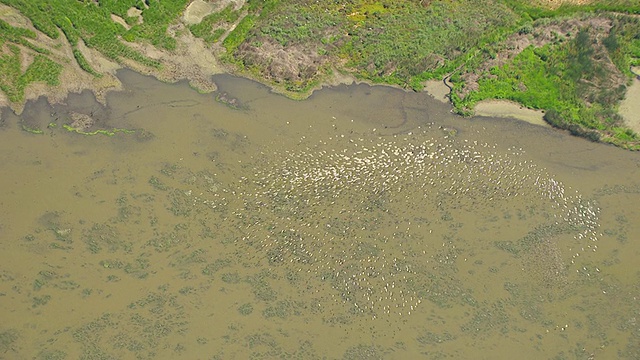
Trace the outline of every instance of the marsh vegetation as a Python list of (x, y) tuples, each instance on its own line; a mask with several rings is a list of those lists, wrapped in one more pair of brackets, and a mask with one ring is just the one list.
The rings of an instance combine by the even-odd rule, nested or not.
[[(611, 0), (582, 5), (564, 4), (552, 9), (543, 2), (508, 0), (405, 1), (401, 2), (352, 0), (340, 2), (253, 0), (218, 7), (195, 24), (183, 25), (180, 17), (190, 3), (186, 0), (156, 1), (78, 1), (64, 0), (27, 2), (14, 0), (0, 2), (19, 11), (33, 26), (16, 21), (13, 14), (0, 21), (0, 65), (4, 75), (0, 79), (0, 88), (12, 102), (23, 102), (25, 89), (33, 82), (45, 82), (49, 87), (58, 84), (62, 66), (73, 60), (82, 71), (97, 77), (102, 75), (89, 60), (86, 47), (126, 67), (134, 63), (153, 71), (163, 66), (163, 60), (145, 53), (134, 44), (145, 44), (167, 53), (174, 51), (181, 36), (187, 33), (202, 39), (211, 52), (237, 72), (267, 82), (293, 97), (300, 97), (340, 73), (363, 80), (422, 91), (425, 80), (447, 78), (452, 89), (450, 98), (456, 111), (464, 115), (472, 114), (475, 103), (487, 99), (509, 99), (529, 108), (547, 110), (546, 122), (575, 134), (633, 149), (640, 148), (640, 136), (626, 127), (616, 110), (632, 77), (630, 67), (640, 65), (640, 5), (631, 0)], [(66, 39), (74, 59), (53, 54), (39, 38)]]

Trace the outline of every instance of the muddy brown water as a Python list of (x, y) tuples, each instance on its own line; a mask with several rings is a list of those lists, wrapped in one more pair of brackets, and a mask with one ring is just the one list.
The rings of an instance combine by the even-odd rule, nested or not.
[[(88, 92), (71, 96), (65, 106), (50, 107), (44, 100), (29, 104), (20, 118), (5, 111), (0, 136), (0, 308), (0, 358), (13, 359), (220, 359), (275, 358), (414, 359), (475, 358), (634, 359), (640, 357), (640, 283), (637, 265), (640, 248), (640, 154), (582, 140), (550, 129), (512, 120), (484, 118), (463, 119), (452, 115), (448, 106), (425, 95), (363, 85), (328, 88), (299, 103), (274, 94), (256, 83), (228, 76), (216, 77), (220, 92), (202, 96), (183, 84), (167, 85), (131, 72), (120, 72), (126, 91), (109, 95), (107, 106), (98, 105)], [(98, 129), (135, 129), (135, 133), (81, 135), (63, 130), (72, 111), (92, 116)], [(23, 125), (44, 130), (42, 135), (22, 131)]]

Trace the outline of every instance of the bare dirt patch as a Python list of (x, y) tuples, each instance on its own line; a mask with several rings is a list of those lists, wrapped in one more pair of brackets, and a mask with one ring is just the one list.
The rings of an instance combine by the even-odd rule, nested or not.
[(137, 23), (139, 24), (143, 23), (142, 12), (142, 11), (134, 7), (130, 7), (127, 12), (127, 16), (132, 17), (136, 17), (138, 18)]
[(448, 88), (443, 81), (439, 80), (430, 80), (425, 83), (425, 91), (438, 100), (442, 102), (450, 102), (448, 97), (450, 92), (449, 86)]
[(115, 15), (116, 14), (112, 14), (110, 15), (112, 20), (122, 26), (126, 29), (129, 30), (131, 27), (127, 24), (125, 20), (119, 16)]
[(242, 44), (239, 49), (239, 53), (246, 65), (264, 69), (262, 75), (267, 79), (275, 83), (288, 83), (307, 84), (313, 79), (318, 76), (320, 68), (329, 60), (325, 57), (319, 56), (315, 48), (302, 46), (290, 46), (285, 49), (282, 45), (265, 40), (261, 44), (257, 45), (246, 43)]
[(22, 27), (27, 27), (30, 25), (30, 21), (16, 10), (10, 7), (0, 3), (0, 19), (1, 19), (13, 26)]
[(558, 8), (559, 6), (567, 4), (572, 5), (585, 5), (590, 4), (594, 2), (594, 0), (539, 0), (534, 2), (538, 4), (552, 9)]
[(550, 125), (544, 121), (544, 112), (539, 110), (529, 109), (522, 106), (520, 104), (509, 101), (499, 100), (486, 100), (477, 103), (474, 109), (476, 114), (480, 116), (494, 117), (507, 118), (511, 118), (525, 121), (532, 124), (549, 127)]
[(201, 39), (193, 37), (185, 28), (183, 24), (176, 24), (171, 30), (176, 33), (177, 46), (175, 50), (171, 51), (166, 51), (160, 50), (148, 44), (142, 44), (136, 43), (130, 44), (131, 47), (147, 56), (162, 63), (161, 69), (153, 69), (147, 68), (131, 61), (124, 63), (129, 67), (141, 73), (154, 76), (162, 81), (169, 82), (175, 82), (184, 79), (188, 79), (191, 86), (201, 91), (205, 92), (216, 91), (216, 86), (211, 79), (212, 75), (224, 72), (218, 61), (212, 52)]
[(233, 4), (236, 10), (240, 9), (244, 4), (244, 0), (221, 0), (213, 2), (201, 0), (194, 0), (186, 9), (181, 20), (187, 25), (191, 25), (200, 23), (204, 17), (216, 11), (220, 11), (228, 6), (228, 5)]
[(68, 125), (75, 129), (82, 131), (86, 131), (92, 127), (95, 123), (92, 117), (86, 114), (76, 112), (72, 112), (70, 115), (72, 122)]
[(640, 79), (637, 78), (633, 80), (632, 85), (628, 87), (625, 99), (621, 102), (619, 110), (620, 115), (624, 118), (626, 125), (640, 135)]
[(217, 8), (212, 3), (201, 0), (195, 0), (188, 6), (184, 12), (183, 17), (183, 22), (188, 25), (200, 23), (205, 16), (210, 14)]

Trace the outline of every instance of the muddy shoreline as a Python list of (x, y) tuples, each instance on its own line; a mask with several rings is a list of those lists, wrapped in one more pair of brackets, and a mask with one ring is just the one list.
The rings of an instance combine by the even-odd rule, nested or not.
[(630, 128), (637, 133), (640, 133), (640, 67), (635, 67), (630, 70), (637, 76), (632, 81), (631, 85), (627, 89), (627, 93), (625, 99), (621, 102), (619, 110), (621, 115), (625, 120)]
[[(62, 63), (61, 83), (53, 87), (40, 83), (32, 83), (25, 88), (24, 100), (12, 103), (4, 93), (0, 93), (0, 108), (9, 108), (18, 115), (22, 113), (27, 102), (44, 96), (50, 104), (65, 103), (69, 94), (80, 93), (86, 90), (91, 91), (99, 102), (105, 104), (106, 94), (112, 91), (123, 91), (122, 84), (115, 74), (118, 69), (129, 69), (144, 75), (150, 75), (163, 82), (174, 83), (186, 79), (192, 88), (204, 93), (213, 92), (217, 87), (211, 76), (218, 74), (228, 74), (244, 77), (266, 85), (274, 92), (296, 100), (306, 99), (317, 90), (327, 87), (365, 83), (371, 85), (379, 85), (356, 78), (352, 75), (334, 68), (329, 78), (324, 78), (308, 91), (300, 92), (289, 91), (283, 85), (231, 64), (224, 64), (219, 60), (226, 50), (219, 44), (207, 45), (203, 40), (192, 35), (189, 31), (188, 25), (201, 21), (203, 17), (230, 4), (235, 4), (235, 8), (240, 8), (244, 1), (224, 1), (214, 6), (202, 1), (196, 0), (189, 5), (180, 20), (169, 29), (177, 41), (177, 48), (171, 51), (161, 50), (148, 44), (128, 42), (127, 45), (144, 56), (161, 64), (160, 68), (151, 68), (127, 59), (115, 62), (79, 41), (78, 48), (92, 68), (102, 76), (96, 77), (83, 70), (73, 59), (73, 49), (65, 38), (52, 39), (37, 30), (28, 19), (13, 8), (0, 4), (0, 18), (12, 25), (29, 29), (37, 35), (33, 41), (34, 45), (47, 49), (54, 49), (52, 57)], [(517, 103), (495, 100), (488, 100), (478, 104), (473, 110), (475, 115), (482, 116), (516, 119), (543, 126), (549, 126), (543, 119), (543, 112), (524, 108)], [(620, 105), (620, 111), (628, 126), (636, 132), (640, 132), (640, 119), (633, 115), (638, 111), (633, 105), (640, 102), (639, 80), (634, 80), (634, 86), (630, 87), (626, 99)], [(435, 80), (426, 82), (424, 90), (438, 100), (452, 104), (448, 96), (451, 89), (445, 81)], [(33, 55), (26, 55), (21, 58), (23, 69), (33, 60)], [(121, 17), (113, 20), (126, 27)], [(384, 86), (401, 87), (384, 84)]]
[[(220, 64), (212, 52), (203, 48), (204, 44), (195, 47), (200, 55), (194, 54), (194, 47), (186, 44), (195, 44), (200, 40), (192, 37), (181, 43), (181, 52), (171, 55), (163, 53), (152, 47), (140, 47), (136, 48), (146, 55), (162, 59), (165, 65), (161, 71), (151, 71), (133, 63), (126, 65), (110, 62), (94, 51), (88, 50), (93, 53), (92, 64), (103, 71), (104, 76), (100, 78), (87, 78), (81, 69), (73, 69), (70, 64), (65, 70), (68, 79), (55, 88), (49, 88), (43, 84), (32, 84), (26, 89), (24, 102), (18, 103), (10, 103), (4, 94), (0, 93), (0, 110), (6, 108), (11, 109), (16, 115), (20, 115), (28, 102), (44, 97), (51, 105), (65, 104), (69, 94), (78, 94), (89, 90), (100, 104), (105, 105), (108, 92), (119, 92), (125, 90), (116, 73), (120, 70), (127, 69), (144, 75), (151, 76), (164, 83), (174, 83), (185, 81), (198, 92), (207, 93), (217, 91), (217, 86), (213, 79), (214, 75), (225, 74), (242, 77), (265, 85), (273, 92), (297, 100), (303, 100), (313, 95), (316, 91), (341, 85), (351, 85), (366, 84), (372, 86), (378, 85), (402, 89), (401, 87), (383, 84), (375, 84), (357, 79), (352, 76), (336, 72), (334, 77), (326, 80), (304, 93), (291, 92), (274, 84), (233, 68)], [(544, 119), (544, 111), (525, 108), (516, 102), (497, 100), (486, 100), (477, 104), (473, 111), (475, 116), (515, 119), (539, 126), (551, 127)], [(637, 104), (640, 104), (640, 77), (633, 80), (626, 97), (620, 105), (620, 112), (630, 128), (636, 132), (640, 132), (640, 118), (638, 114)], [(434, 80), (425, 83), (424, 92), (444, 103), (451, 105), (449, 94), (450, 90), (443, 81)]]

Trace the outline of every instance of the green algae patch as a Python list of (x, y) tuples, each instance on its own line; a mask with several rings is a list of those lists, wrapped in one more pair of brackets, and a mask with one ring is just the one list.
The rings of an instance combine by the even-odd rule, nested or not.
[(22, 130), (32, 134), (40, 135), (44, 134), (44, 131), (39, 129), (29, 127), (23, 124), (21, 126)]
[(123, 129), (118, 128), (108, 129), (101, 129), (93, 131), (88, 132), (71, 126), (66, 124), (61, 126), (67, 131), (89, 136), (98, 135), (114, 136), (118, 133), (131, 134), (135, 133), (135, 130)]

